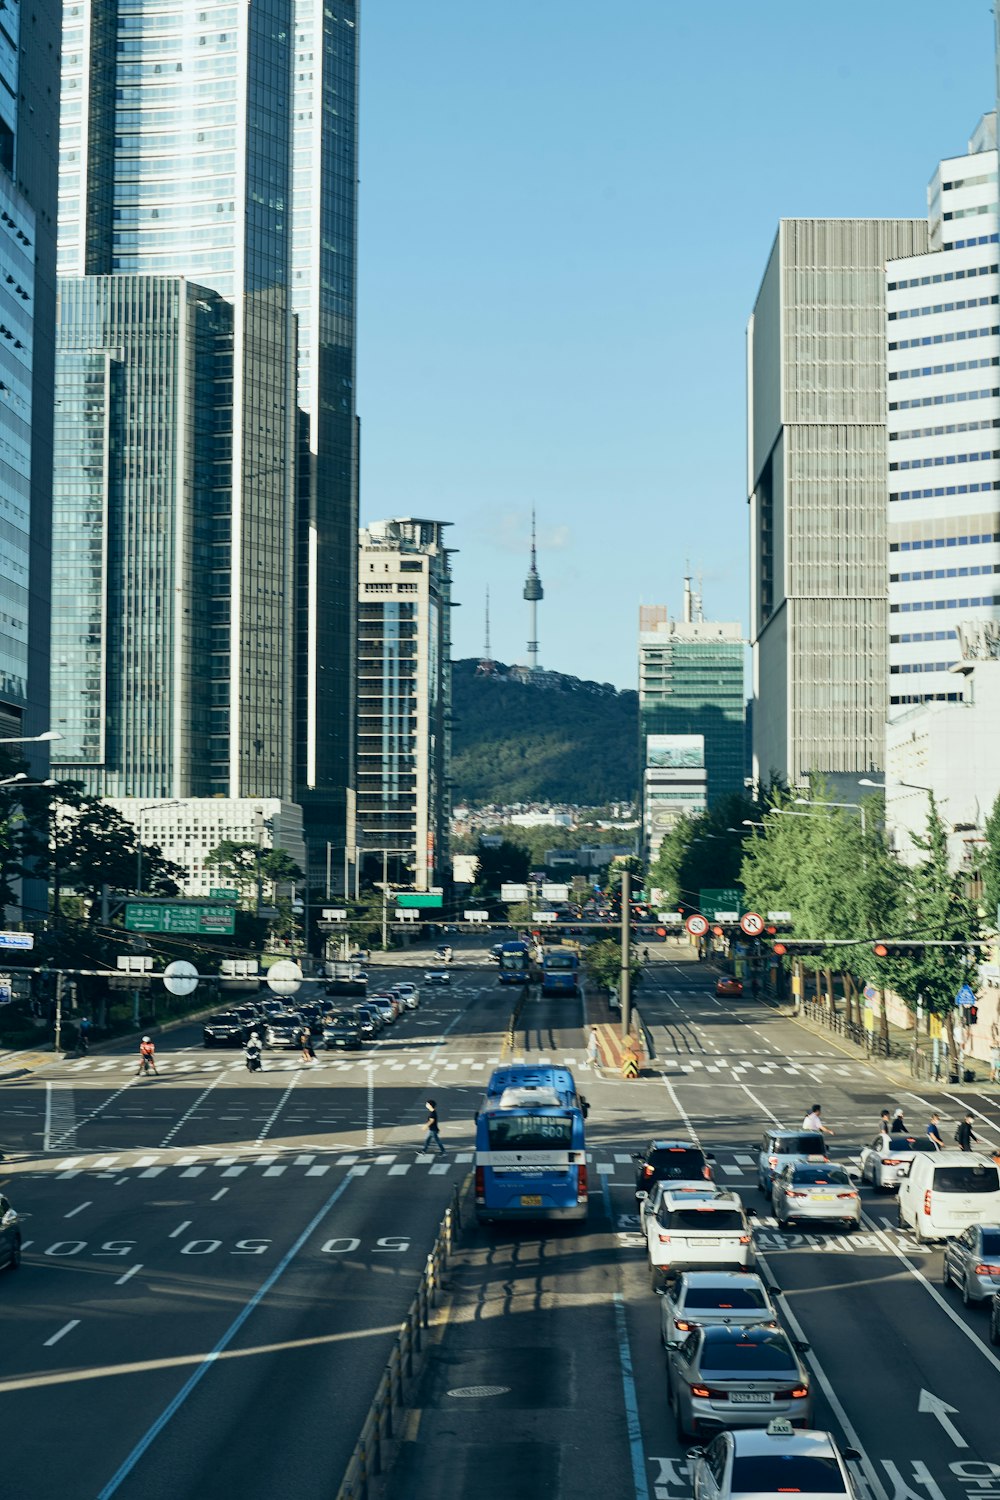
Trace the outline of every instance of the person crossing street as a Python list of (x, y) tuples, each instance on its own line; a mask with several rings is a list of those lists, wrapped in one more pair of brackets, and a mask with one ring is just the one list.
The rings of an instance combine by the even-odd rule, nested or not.
[(148, 1035), (143, 1035), (139, 1049), (140, 1061), (136, 1076), (151, 1072), (159, 1077), (155, 1062), (155, 1045)]
[(446, 1149), (440, 1139), (440, 1128), (438, 1112), (435, 1100), (429, 1098), (426, 1102), (427, 1118), (426, 1123), (427, 1131), (423, 1147), (423, 1152), (428, 1152), (433, 1144), (442, 1155), (446, 1154)]

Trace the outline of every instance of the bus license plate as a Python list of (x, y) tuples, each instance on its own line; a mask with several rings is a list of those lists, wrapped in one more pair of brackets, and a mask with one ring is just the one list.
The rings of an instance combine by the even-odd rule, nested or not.
[(540, 1207), (542, 1204), (542, 1195), (521, 1195), (520, 1200), (520, 1206), (525, 1207)]

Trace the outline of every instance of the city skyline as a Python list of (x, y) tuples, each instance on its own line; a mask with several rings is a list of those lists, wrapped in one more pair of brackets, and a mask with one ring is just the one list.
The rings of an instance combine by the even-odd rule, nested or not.
[[(962, 154), (974, 119), (994, 106), (993, 37), (990, 16), (970, 2), (949, 9), (947, 28), (931, 2), (870, 7), (853, 0), (831, 15), (780, 2), (761, 15), (735, 7), (679, 17), (650, 0), (629, 5), (630, 69), (604, 67), (605, 18), (595, 5), (554, 2), (533, 18), (531, 50), (497, 17), (444, 1), (425, 14), (387, 0), (364, 19), (359, 406), (364, 416), (362, 521), (407, 510), (447, 516), (462, 551), (454, 648), (456, 657), (480, 656), (485, 587), (491, 588), (493, 655), (511, 664), (526, 660), (522, 589), (533, 505), (538, 511), (538, 565), (546, 587), (541, 654), (547, 667), (622, 687), (636, 686), (633, 621), (636, 605), (664, 600), (679, 614), (683, 561), (703, 575), (706, 613), (749, 623), (744, 414), (745, 328), (780, 217), (925, 218), (925, 188), (941, 158)], [(592, 129), (592, 78), (602, 81), (610, 129)], [(772, 106), (756, 85), (763, 70), (782, 80)], [(596, 586), (602, 615), (601, 631), (588, 629)], [(517, 74), (518, 109), (506, 108), (509, 78)], [(668, 521), (670, 549), (648, 546)], [(398, 229), (405, 220), (410, 251), (398, 255)], [(922, 80), (920, 112), (911, 109), (915, 81)]]

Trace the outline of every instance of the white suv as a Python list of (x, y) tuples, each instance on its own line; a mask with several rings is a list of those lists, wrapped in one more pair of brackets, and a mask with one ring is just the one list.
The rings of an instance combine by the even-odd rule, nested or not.
[(752, 1269), (755, 1265), (750, 1224), (741, 1199), (736, 1193), (713, 1191), (705, 1194), (664, 1192), (655, 1212), (648, 1213), (645, 1224), (648, 1263), (652, 1288), (658, 1292), (667, 1278), (687, 1269), (712, 1268), (739, 1270)]

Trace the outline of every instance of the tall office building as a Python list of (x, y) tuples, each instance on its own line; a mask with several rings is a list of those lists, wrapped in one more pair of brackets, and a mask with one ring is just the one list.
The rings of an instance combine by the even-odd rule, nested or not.
[(942, 160), (928, 186), (929, 254), (889, 262), (886, 269), (889, 611), (889, 718), (925, 700), (962, 701), (962, 680), (950, 669), (963, 658), (957, 628), (964, 623), (1000, 619), (1000, 257), (998, 246), (996, 117), (992, 112), (980, 121), (964, 156)]
[(450, 876), (451, 636), (450, 626), (451, 592), (450, 552), (443, 543), (447, 523), (409, 518), (374, 523), (359, 534), (358, 818), (360, 846), (391, 859), (402, 884), (410, 873), (415, 890), (426, 890)]
[(812, 772), (825, 776), (864, 774), (882, 764), (887, 691), (886, 470), (885, 263), (927, 250), (927, 225), (921, 220), (781, 220), (748, 329), (748, 485), (751, 538), (751, 637), (754, 691), (753, 740), (754, 778), (800, 784)]
[[(29, 738), (49, 731), (49, 647), (52, 421), (55, 308), (55, 239), (57, 172), (59, 55), (51, 41), (58, 31), (59, 5), (41, 0), (27, 17), (19, 4), (0, 5), (0, 519), (3, 523), (3, 544), (0, 548), (0, 739)], [(47, 775), (48, 745), (24, 745), (33, 774)]]
[(671, 619), (665, 606), (640, 607), (639, 654), (639, 733), (640, 779), (643, 789), (643, 844), (648, 858), (654, 857), (664, 833), (679, 816), (698, 812), (727, 793), (742, 792), (746, 770), (745, 756), (744, 639), (740, 623), (704, 620), (700, 597), (685, 578), (682, 618)]
[[(354, 387), (357, 95), (357, 5), (339, 0), (256, 0), (252, 6), (187, 0), (85, 0), (67, 7), (64, 19), (59, 267), (65, 278), (128, 278), (131, 287), (98, 329), (105, 293), (96, 288), (67, 295), (63, 335), (67, 355), (82, 356), (81, 328), (93, 331), (91, 352), (112, 355), (112, 327), (128, 342), (142, 340), (146, 319), (161, 341), (163, 306), (141, 296), (140, 279), (185, 279), (190, 300), (201, 288), (231, 305), (230, 415), (212, 403), (220, 429), (211, 485), (211, 702), (208, 715), (207, 794), (235, 798), (295, 798), (305, 807), (321, 862), (327, 843), (346, 844), (352, 765), (356, 586), (357, 450)], [(147, 373), (162, 385), (133, 409), (111, 403), (107, 454), (147, 455), (130, 470), (130, 493), (149, 516), (164, 515), (162, 486), (179, 481), (170, 457), (186, 452), (186, 440), (171, 446), (162, 419), (174, 373), (151, 359)], [(134, 797), (139, 785), (125, 762), (93, 768)], [(81, 497), (60, 471), (60, 505), (67, 530)], [(108, 548), (134, 519), (109, 508), (104, 533)], [(122, 727), (121, 742), (138, 739), (145, 707), (141, 700), (121, 710), (140, 717), (134, 728)], [(67, 398), (78, 376), (67, 358)], [(177, 601), (178, 611), (201, 609), (202, 601)], [(61, 702), (58, 709), (69, 720), (80, 706)], [(80, 636), (89, 628), (81, 605)]]

